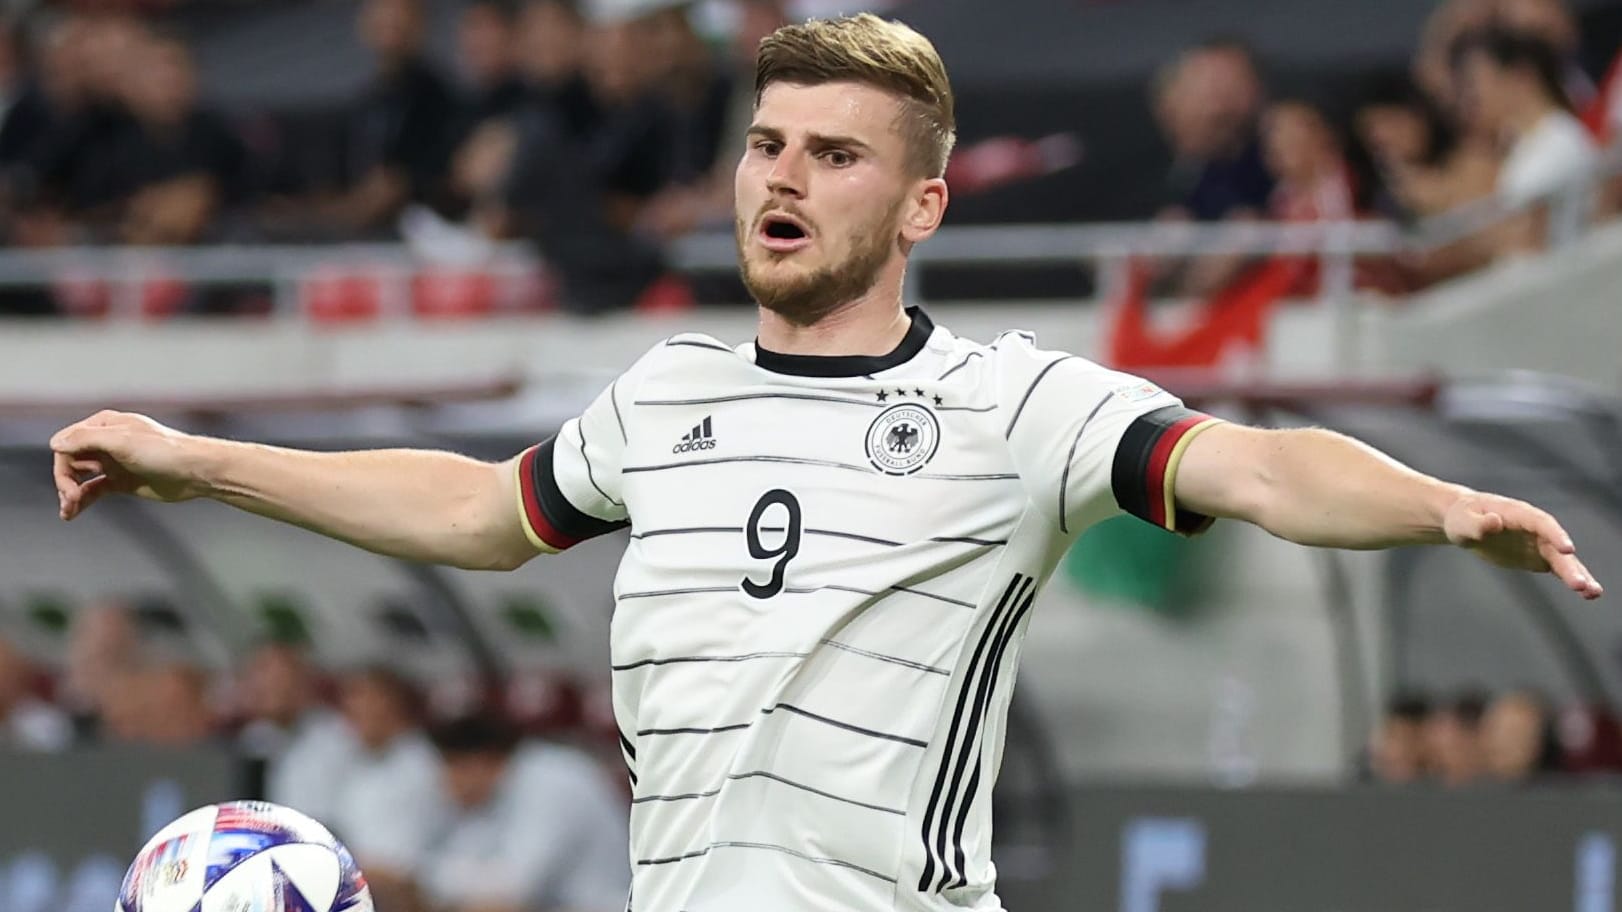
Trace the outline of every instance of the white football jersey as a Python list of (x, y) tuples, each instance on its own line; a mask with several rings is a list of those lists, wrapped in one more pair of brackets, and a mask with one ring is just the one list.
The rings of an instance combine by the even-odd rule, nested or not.
[(887, 357), (791, 356), (687, 334), (656, 345), (576, 419), (519, 460), (521, 513), (532, 543), (547, 553), (630, 524), (631, 538), (616, 578), (611, 640), (614, 706), (633, 789), (630, 908), (662, 912), (776, 912), (998, 909), (990, 851), (991, 805), (1020, 645), (1035, 595), (1079, 532), (1123, 510), (1178, 532), (1198, 532), (1208, 520), (1175, 508), (1172, 482), (1183, 447), (1211, 421), (1151, 384), (1070, 355), (1039, 350), (1027, 334), (1006, 333), (987, 346), (960, 339), (915, 309), (907, 338)]

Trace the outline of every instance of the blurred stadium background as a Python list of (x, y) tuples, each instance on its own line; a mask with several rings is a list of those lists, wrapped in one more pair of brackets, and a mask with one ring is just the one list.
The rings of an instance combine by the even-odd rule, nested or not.
[[(605, 692), (615, 538), (500, 576), (392, 562), (208, 504), (107, 503), (69, 527), (56, 520), (45, 443), (54, 428), (103, 406), (135, 408), (192, 431), (311, 447), (429, 446), (500, 459), (550, 434), (650, 343), (681, 328), (748, 339), (753, 318), (733, 273), (729, 172), (748, 109), (753, 42), (785, 20), (867, 8), (906, 20), (935, 40), (954, 76), (961, 125), (948, 228), (917, 252), (907, 294), (966, 337), (1026, 327), (1045, 343), (1144, 373), (1207, 409), (1252, 421), (1321, 424), (1357, 434), (1420, 468), (1534, 500), (1562, 516), (1602, 580), (1622, 586), (1622, 142), (1622, 7), (1593, 0), (913, 0), (889, 4), (762, 0), (0, 0), (0, 834), (0, 912), (105, 912), (129, 856), (158, 825), (201, 802), (267, 795), (320, 816), (348, 840), (395, 910), (473, 911), (456, 900), (478, 856), (511, 822), (442, 786), (442, 766), (523, 735), (525, 757), (563, 750), (595, 762), (525, 780), (512, 761), (485, 777), (529, 830), (614, 831), (628, 798)], [(1233, 526), (1191, 543), (1116, 520), (1087, 533), (1060, 569), (1032, 623), (998, 798), (1001, 892), (1009, 909), (1238, 912), (1614, 910), (1622, 812), (1622, 614), (1448, 552), (1310, 553)], [(546, 912), (573, 894), (554, 857), (524, 860), (516, 912)], [(601, 787), (589, 826), (544, 810)]]

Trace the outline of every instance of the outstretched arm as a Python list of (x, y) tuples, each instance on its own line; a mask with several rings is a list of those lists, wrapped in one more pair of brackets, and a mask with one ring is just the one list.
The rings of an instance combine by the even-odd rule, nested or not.
[(511, 569), (538, 553), (524, 533), (519, 514), (515, 463), (489, 464), (449, 453), (417, 450), (386, 450), (334, 453), (310, 452), (196, 436), (178, 432), (140, 415), (105, 411), (58, 432), (51, 440), (61, 516), (70, 521), (107, 493), (125, 493), (165, 502), (208, 497), (263, 516), (294, 524), (384, 555), (475, 569)]
[(1604, 591), (1578, 558), (1569, 535), (1550, 514), (1524, 502), (1444, 482), (1411, 469), (1368, 446), (1343, 435), (1320, 429), (1267, 430), (1221, 423), (1191, 439), (1179, 463), (1174, 483), (1176, 500), (1181, 507), (1207, 515), (1249, 521), (1284, 539), (1304, 545), (1370, 550), (1412, 544), (1454, 544), (1472, 551), (1491, 563), (1515, 569), (1555, 573), (1570, 589), (1592, 600)]

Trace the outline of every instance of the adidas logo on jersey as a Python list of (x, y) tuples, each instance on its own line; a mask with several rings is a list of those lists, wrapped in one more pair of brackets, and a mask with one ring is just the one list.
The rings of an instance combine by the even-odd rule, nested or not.
[(714, 449), (716, 444), (712, 428), (712, 416), (706, 416), (702, 422), (682, 437), (680, 442), (673, 447), (672, 454), (677, 454)]

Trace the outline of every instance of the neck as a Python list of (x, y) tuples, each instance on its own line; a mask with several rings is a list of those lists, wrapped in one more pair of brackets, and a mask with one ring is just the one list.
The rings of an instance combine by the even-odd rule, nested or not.
[(1539, 95), (1525, 95), (1507, 109), (1505, 122), (1512, 136), (1520, 136), (1534, 128), (1542, 119), (1558, 107)]
[(901, 276), (898, 271), (892, 278), (882, 278), (862, 296), (836, 308), (811, 324), (794, 323), (773, 311), (759, 308), (757, 345), (773, 352), (797, 355), (878, 356), (890, 353), (905, 336), (912, 323), (901, 304)]

